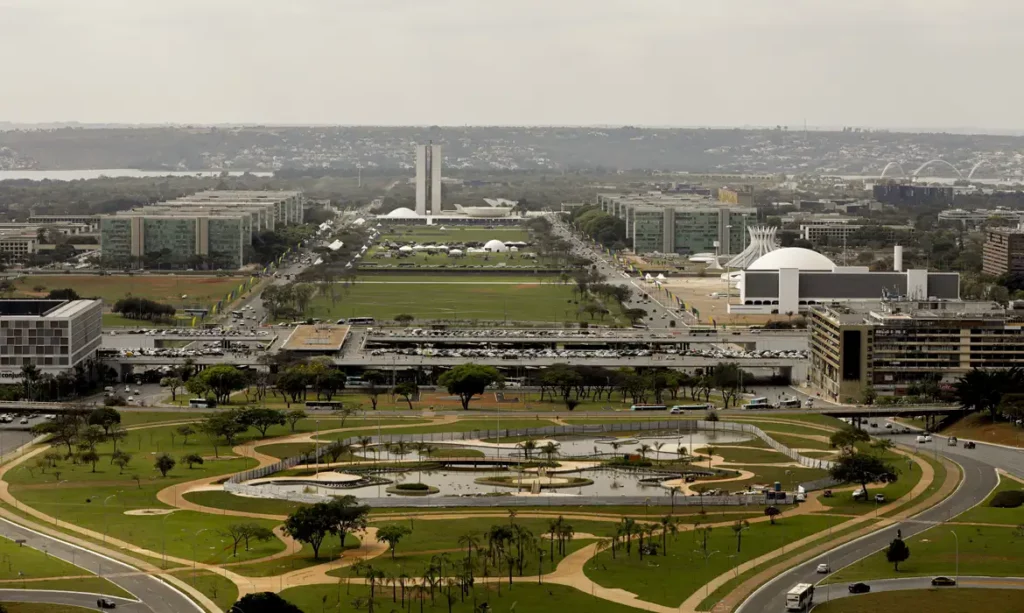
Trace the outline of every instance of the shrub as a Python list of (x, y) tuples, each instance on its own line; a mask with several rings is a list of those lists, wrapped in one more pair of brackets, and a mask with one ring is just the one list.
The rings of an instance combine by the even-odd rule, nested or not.
[(1020, 490), (1010, 490), (999, 492), (995, 495), (989, 504), (990, 507), (1005, 508), (1017, 508), (1024, 505), (1024, 491)]
[(414, 491), (427, 491), (431, 488), (429, 485), (422, 483), (406, 483), (402, 484), (395, 485), (395, 489), (399, 490)]

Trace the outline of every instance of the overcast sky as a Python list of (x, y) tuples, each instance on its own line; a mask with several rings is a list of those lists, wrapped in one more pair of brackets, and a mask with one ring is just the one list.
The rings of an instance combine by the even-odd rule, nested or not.
[(0, 121), (27, 122), (221, 123), (444, 124), (611, 124), (695, 126), (783, 125), (1023, 129), (1024, 83), (1018, 75), (1024, 51), (1024, 2), (1017, 0), (0, 0)]

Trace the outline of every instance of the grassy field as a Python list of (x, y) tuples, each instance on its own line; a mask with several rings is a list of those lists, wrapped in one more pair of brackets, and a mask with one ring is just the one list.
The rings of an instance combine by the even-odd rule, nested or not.
[(223, 491), (201, 491), (184, 494), (183, 498), (194, 503), (214, 508), (221, 509), (280, 515), (287, 515), (303, 505), (299, 503), (282, 500), (251, 498), (237, 496)]
[(1000, 576), (1019, 576), (1021, 569), (1020, 551), (1024, 543), (1024, 536), (1014, 528), (1005, 528), (970, 526), (942, 526), (930, 529), (905, 541), (910, 549), (910, 558), (901, 564), (898, 572), (886, 561), (884, 551), (877, 552), (829, 577), (829, 582), (841, 583), (873, 579), (946, 574), (953, 575), (956, 565), (956, 540), (951, 533), (953, 529), (959, 538), (959, 571), (961, 575)]
[(192, 421), (198, 421), (213, 413), (214, 411), (203, 412), (189, 411), (131, 411), (121, 410), (121, 425), (125, 427), (137, 425), (165, 422)]
[(108, 307), (118, 300), (129, 295), (153, 300), (180, 308), (193, 305), (209, 306), (219, 300), (245, 280), (243, 277), (231, 277), (176, 275), (31, 275), (15, 280), (15, 297), (44, 297), (50, 290), (71, 288), (84, 298), (102, 298)]
[(529, 232), (522, 228), (490, 228), (458, 227), (446, 228), (442, 230), (440, 226), (393, 226), (381, 235), (381, 242), (388, 241), (403, 243), (409, 242), (446, 244), (476, 242), (483, 243), (495, 239), (505, 242), (529, 242)]
[(76, 576), (93, 574), (86, 570), (36, 549), (19, 545), (8, 539), (0, 537), (0, 580), (7, 580), (23, 578), (29, 579)]
[(174, 574), (191, 585), (216, 603), (222, 610), (227, 611), (238, 598), (238, 590), (234, 583), (220, 575), (204, 570), (199, 570), (193, 573), (190, 568), (186, 571), (176, 571)]
[(125, 598), (134, 598), (134, 596), (106, 579), (95, 577), (87, 578), (71, 578), (67, 579), (57, 578), (48, 580), (25, 583), (15, 582), (2, 586), (11, 589), (70, 591), (93, 593)]
[(1021, 609), (1021, 594), (1016, 590), (956, 588), (958, 589), (936, 589), (881, 592), (840, 599), (824, 604), (818, 604), (814, 609), (815, 613), (862, 613), (868, 611), (875, 613), (900, 613), (913, 610), (931, 613), (963, 613), (969, 611), (984, 611), (988, 613), (1018, 613)]
[(958, 421), (950, 427), (943, 430), (943, 435), (988, 442), (1018, 447), (1024, 446), (1024, 429), (1015, 426), (1008, 422), (999, 422), (993, 423), (987, 414), (979, 413), (974, 413)]
[[(319, 295), (312, 301), (308, 316), (322, 318), (328, 320), (358, 316), (370, 316), (382, 320), (393, 320), (396, 315), (409, 314), (420, 320), (467, 320), (561, 322), (570, 321), (592, 321), (589, 315), (577, 313), (579, 305), (573, 295), (571, 286), (554, 283), (540, 283), (535, 279), (525, 282), (504, 279), (493, 281), (463, 276), (454, 278), (450, 275), (426, 277), (417, 281), (403, 282), (382, 275), (370, 281), (364, 278), (354, 285), (338, 291), (336, 303), (329, 296)], [(613, 323), (614, 312), (605, 318), (603, 323)], [(611, 310), (618, 306), (608, 305)], [(593, 322), (601, 323), (599, 317)]]
[(287, 556), (264, 562), (258, 562), (249, 564), (231, 565), (231, 570), (245, 576), (252, 577), (261, 577), (278, 575), (320, 564), (338, 557), (343, 551), (358, 547), (360, 543), (360, 538), (349, 533), (346, 537), (344, 550), (339, 547), (340, 543), (338, 538), (332, 535), (325, 539), (319, 551), (319, 559), (314, 559), (313, 550), (310, 545), (304, 543), (298, 551), (294, 551)]
[(982, 503), (960, 515), (954, 519), (958, 522), (969, 522), (1001, 524), (1015, 526), (1024, 524), (1024, 506), (1013, 508), (1006, 508), (990, 507), (990, 501), (998, 492), (1007, 491), (1021, 491), (1024, 487), (1021, 483), (1001, 474), (999, 485)]
[[(922, 476), (921, 468), (915, 463), (908, 463), (905, 457), (891, 452), (883, 454), (883, 459), (899, 469), (897, 481), (892, 483), (868, 485), (868, 496), (866, 500), (854, 500), (850, 490), (836, 492), (832, 498), (820, 498), (821, 503), (832, 512), (855, 515), (860, 515), (874, 512), (876, 508), (873, 496), (880, 494), (884, 495), (887, 502), (891, 502), (910, 492), (919, 482)], [(944, 470), (942, 475), (936, 475), (938, 483), (941, 483), (944, 475)]]
[(631, 556), (621, 549), (613, 560), (611, 551), (602, 552), (587, 562), (585, 566), (586, 575), (602, 586), (624, 589), (636, 593), (643, 599), (667, 606), (677, 606), (698, 588), (708, 581), (745, 561), (773, 551), (780, 550), (787, 544), (841, 523), (845, 518), (821, 516), (799, 516), (789, 519), (784, 518), (771, 525), (767, 522), (754, 524), (743, 533), (741, 551), (736, 553), (736, 538), (732, 530), (725, 528), (715, 528), (708, 537), (707, 552), (718, 552), (704, 560), (697, 533), (688, 532), (669, 539), (667, 555), (647, 556), (641, 562), (635, 544)]
[[(425, 613), (475, 613), (484, 602), (489, 603), (489, 610), (503, 613), (507, 611), (536, 612), (558, 611), (596, 613), (635, 613), (636, 609), (593, 597), (573, 588), (559, 585), (537, 585), (533, 583), (517, 583), (509, 590), (506, 584), (502, 586), (500, 596), (494, 584), (478, 584), (464, 602), (459, 599), (457, 590), (452, 592), (455, 599), (450, 603), (443, 594), (438, 594), (432, 603), (428, 590), (424, 595), (424, 599), (406, 607), (400, 605), (401, 591), (395, 592), (392, 587), (378, 588), (375, 599), (375, 611), (404, 610), (420, 611), (421, 604)], [(366, 610), (366, 599), (369, 595), (369, 586), (344, 584), (341, 580), (337, 585), (319, 585), (290, 588), (283, 591), (280, 595), (307, 613), (329, 612), (336, 613), (346, 613)], [(406, 599), (410, 597), (407, 589)]]
[[(714, 446), (714, 455), (723, 457), (726, 462), (735, 463), (751, 463), (756, 464), (779, 463), (790, 463), (794, 461), (787, 456), (774, 450), (746, 449), (724, 446)], [(700, 447), (693, 452), (698, 455), (707, 455), (707, 447)]]
[(822, 451), (831, 451), (829, 443), (791, 435), (784, 434), (774, 431), (766, 433), (771, 437), (781, 443), (791, 448), (798, 449), (812, 449)]
[(9, 602), (3, 601), (5, 609), (8, 613), (82, 613), (94, 611), (92, 609), (79, 607), (68, 605), (58, 605), (46, 603), (37, 603)]

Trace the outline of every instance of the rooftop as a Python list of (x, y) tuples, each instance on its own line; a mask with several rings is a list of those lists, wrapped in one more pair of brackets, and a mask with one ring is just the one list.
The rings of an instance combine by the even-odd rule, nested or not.
[(1002, 321), (1019, 318), (1013, 311), (1005, 309), (996, 303), (984, 301), (938, 300), (940, 301), (887, 301), (852, 303), (838, 305), (818, 306), (813, 309), (843, 324), (855, 324), (882, 325), (908, 321), (943, 320), (957, 319), (964, 320), (988, 319)]
[(94, 304), (98, 301), (85, 299), (72, 301), (62, 300), (28, 299), (13, 299), (11, 300), (0, 300), (0, 316), (15, 317), (37, 317), (54, 318), (71, 317)]
[(291, 351), (315, 351), (319, 352), (330, 351), (340, 351), (349, 332), (350, 327), (346, 325), (318, 324), (314, 325), (298, 325), (282, 346), (282, 350)]

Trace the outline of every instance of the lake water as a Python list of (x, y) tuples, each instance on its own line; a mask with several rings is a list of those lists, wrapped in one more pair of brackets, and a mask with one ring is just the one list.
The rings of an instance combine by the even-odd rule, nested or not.
[[(102, 177), (142, 177), (191, 176), (214, 177), (221, 175), (221, 171), (168, 171), (128, 169), (87, 169), (83, 170), (0, 170), (0, 181), (9, 180), (25, 180), (42, 181), (46, 180), (59, 181), (69, 181), (95, 179)], [(269, 177), (274, 174), (270, 172), (252, 172), (253, 176)], [(243, 175), (244, 171), (233, 171), (228, 174), (233, 177)]]

